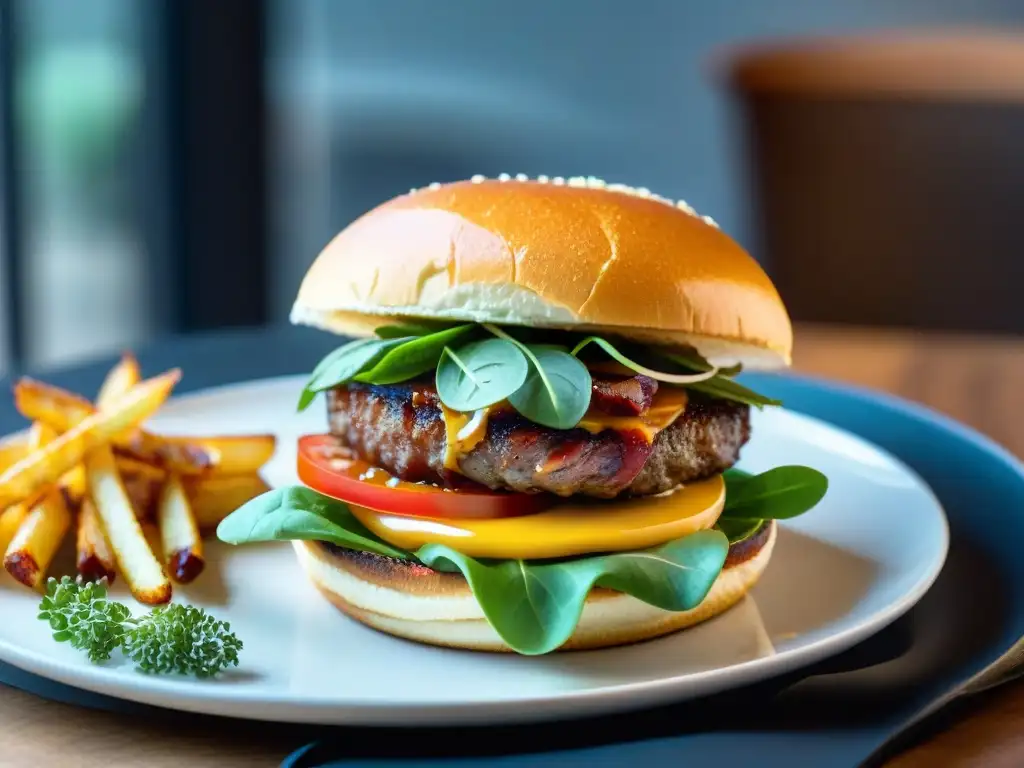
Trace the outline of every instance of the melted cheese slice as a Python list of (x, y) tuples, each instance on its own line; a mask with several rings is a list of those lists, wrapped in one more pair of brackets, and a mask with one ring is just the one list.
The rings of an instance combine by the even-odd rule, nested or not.
[(372, 532), (394, 546), (412, 551), (428, 543), (441, 543), (472, 557), (510, 559), (540, 559), (648, 548), (712, 527), (721, 513), (725, 499), (725, 485), (721, 476), (716, 476), (658, 496), (608, 501), (575, 498), (536, 514), (496, 519), (460, 520), (416, 517), (377, 512), (353, 505), (350, 510)]
[[(637, 431), (643, 434), (648, 443), (652, 443), (658, 433), (672, 424), (685, 410), (687, 402), (685, 389), (662, 386), (655, 394), (650, 408), (639, 416), (611, 416), (591, 406), (577, 426), (596, 435), (606, 429), (622, 431)], [(504, 402), (469, 413), (458, 412), (441, 405), (446, 431), (445, 469), (457, 471), (459, 459), (473, 450), (485, 436), (490, 415), (494, 409), (508, 407)]]

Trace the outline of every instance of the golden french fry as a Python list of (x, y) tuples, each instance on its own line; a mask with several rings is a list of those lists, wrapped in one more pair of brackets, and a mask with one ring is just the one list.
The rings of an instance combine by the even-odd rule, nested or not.
[(255, 473), (272, 458), (276, 447), (276, 436), (271, 434), (255, 435), (202, 437), (163, 437), (165, 444), (172, 450), (182, 446), (198, 446), (209, 458), (209, 474), (232, 475)]
[(114, 554), (118, 570), (123, 576), (133, 596), (140, 602), (151, 605), (169, 602), (172, 595), (171, 585), (147, 541), (117, 470), (113, 455), (108, 445), (100, 445), (90, 452), (85, 459), (86, 472), (91, 496)]
[[(16, 504), (0, 513), (0, 552), (6, 553), (7, 549), (25, 518), (29, 516), (29, 504)], [(26, 455), (30, 452), (41, 448), (53, 434), (53, 430), (48, 429), (37, 421), (31, 429), (27, 429), (23, 432), (17, 432), (18, 436), (24, 440), (23, 445)]]
[[(233, 474), (258, 470), (273, 455), (277, 439), (272, 435), (189, 437), (168, 437), (157, 435), (142, 429), (130, 429), (115, 436), (112, 441), (121, 454), (125, 454), (151, 465), (186, 476), (210, 473)], [(15, 404), (19, 412), (27, 418), (44, 422), (52, 426), (59, 432), (65, 432), (96, 411), (90, 402), (60, 388), (27, 378), (21, 378), (14, 387)]]
[(122, 396), (141, 380), (139, 365), (133, 355), (125, 352), (119, 362), (108, 373), (99, 391), (96, 401), (96, 407), (100, 409), (110, 407)]
[(26, 516), (9, 545), (4, 556), (4, 567), (16, 580), (33, 589), (39, 589), (43, 582), (51, 562), (71, 525), (72, 517), (59, 490), (51, 490)]
[(216, 528), (220, 521), (251, 499), (269, 490), (270, 486), (258, 474), (230, 476), (214, 476), (206, 478), (188, 478), (184, 480), (185, 487), (197, 524), (201, 531), (208, 531)]
[(0, 474), (0, 508), (25, 500), (45, 490), (78, 464), (95, 448), (106, 445), (118, 435), (132, 429), (151, 415), (166, 399), (180, 377), (180, 372), (176, 369), (136, 385), (111, 409), (91, 414), (60, 435), (43, 449), (35, 451)]
[(73, 509), (77, 509), (81, 505), (86, 493), (86, 482), (84, 466), (79, 464), (62, 476), (59, 482), (60, 487), (64, 495), (65, 500), (68, 506)]
[[(5, 553), (21, 525), (29, 513), (31, 505), (26, 503), (18, 503), (0, 512), (0, 552)], [(54, 437), (53, 430), (36, 421), (31, 428), (21, 433), (24, 437), (24, 448), (26, 453), (41, 448)]]
[(4, 471), (9, 467), (24, 458), (30, 450), (31, 438), (31, 430), (26, 429), (21, 431), (9, 434), (0, 439), (0, 471)]
[(161, 467), (150, 464), (131, 456), (120, 454), (115, 451), (115, 461), (122, 476), (133, 476), (145, 479), (155, 483), (163, 483), (167, 478), (168, 474), (166, 470)]
[(157, 509), (157, 523), (161, 536), (163, 556), (167, 571), (174, 580), (180, 583), (192, 582), (202, 571), (205, 565), (202, 542), (196, 521), (180, 480), (176, 475), (171, 474), (163, 489)]
[(97, 581), (106, 578), (110, 584), (116, 579), (115, 557), (92, 498), (85, 498), (82, 503), (77, 521), (76, 550), (77, 555), (76, 562), (77, 571), (86, 581)]
[[(5, 550), (4, 567), (18, 581), (31, 588), (38, 588), (42, 582), (53, 558), (60, 546), (71, 523), (71, 515), (59, 490), (50, 490), (37, 504), (31, 506)], [(36, 451), (53, 442), (57, 436), (53, 429), (44, 423), (35, 422), (30, 431), (30, 449)]]
[(6, 552), (9, 545), (13, 539), (25, 518), (27, 517), (29, 510), (27, 506), (23, 504), (16, 504), (0, 512), (0, 551)]

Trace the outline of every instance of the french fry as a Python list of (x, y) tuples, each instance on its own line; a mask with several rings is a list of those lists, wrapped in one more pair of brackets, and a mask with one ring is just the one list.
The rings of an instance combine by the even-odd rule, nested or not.
[(180, 480), (176, 475), (171, 474), (163, 489), (157, 509), (157, 523), (161, 536), (163, 557), (166, 569), (172, 579), (180, 583), (192, 582), (202, 571), (205, 564), (201, 537), (190, 505)]
[(79, 574), (87, 581), (98, 581), (105, 577), (110, 584), (116, 579), (115, 558), (103, 525), (91, 498), (85, 498), (82, 503), (77, 522), (76, 546), (77, 556), (76, 567)]
[(159, 529), (155, 521), (151, 520), (144, 520), (139, 523), (146, 542), (151, 552), (160, 552), (162, 548), (162, 542)]
[(15, 536), (22, 523), (27, 516), (29, 511), (28, 507), (23, 504), (16, 504), (0, 512), (0, 551), (6, 553), (9, 545)]
[(156, 483), (162, 484), (167, 478), (168, 474), (166, 470), (162, 468), (140, 460), (131, 456), (122, 455), (115, 452), (115, 459), (119, 472), (124, 476), (135, 476)]
[(211, 531), (226, 517), (249, 500), (269, 490), (270, 486), (258, 475), (218, 476), (197, 479), (189, 478), (184, 480), (185, 490), (190, 502), (197, 524), (201, 531)]
[(26, 500), (34, 495), (39, 495), (77, 465), (95, 448), (106, 445), (117, 436), (145, 421), (166, 399), (180, 377), (180, 372), (175, 369), (136, 386), (111, 409), (91, 414), (60, 435), (43, 449), (33, 452), (0, 474), (0, 508)]
[(59, 490), (51, 490), (31, 510), (22, 522), (7, 549), (4, 558), (4, 567), (16, 580), (33, 589), (40, 589), (52, 560), (71, 525), (72, 517)]
[[(272, 456), (277, 442), (273, 435), (218, 436), (204, 437), (164, 437), (136, 428), (114, 436), (113, 442), (120, 452), (151, 465), (186, 476), (214, 473), (231, 474), (256, 471)], [(60, 388), (27, 378), (21, 378), (14, 387), (15, 406), (27, 418), (44, 422), (64, 433), (97, 411), (88, 400)]]
[(70, 508), (75, 509), (79, 508), (86, 494), (86, 482), (84, 466), (79, 464), (63, 475), (59, 482), (60, 488), (64, 495), (65, 501)]
[(24, 458), (29, 453), (31, 442), (31, 430), (23, 430), (18, 432), (7, 435), (0, 440), (0, 471), (3, 471)]
[(141, 603), (153, 605), (169, 602), (173, 593), (171, 585), (147, 541), (118, 473), (112, 452), (108, 445), (99, 445), (86, 456), (85, 464), (90, 494), (114, 554), (118, 570), (123, 576), (133, 596)]
[(126, 393), (141, 380), (140, 370), (137, 361), (131, 354), (125, 353), (117, 365), (112, 368), (102, 384), (96, 399), (96, 407), (101, 409), (113, 406), (118, 399)]
[[(20, 503), (11, 506), (0, 512), (0, 553), (6, 553), (7, 549), (30, 510), (29, 504)], [(22, 458), (30, 451), (40, 449), (53, 434), (52, 430), (37, 422), (31, 428), (18, 434), (24, 451)]]
[(162, 437), (163, 441), (170, 451), (183, 447), (198, 446), (209, 459), (209, 474), (232, 475), (255, 473), (271, 459), (276, 449), (276, 438), (273, 434), (255, 435), (203, 437)]
[[(16, 580), (33, 589), (39, 589), (53, 558), (60, 546), (70, 526), (72, 519), (61, 492), (53, 488), (36, 504), (29, 509), (6, 548), (3, 562), (5, 568)], [(31, 439), (32, 450), (40, 450), (57, 438), (51, 427), (38, 422), (33, 425)]]

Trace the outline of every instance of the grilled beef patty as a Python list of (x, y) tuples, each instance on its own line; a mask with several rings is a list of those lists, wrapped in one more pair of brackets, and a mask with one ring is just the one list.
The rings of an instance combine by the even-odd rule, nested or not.
[[(459, 458), (458, 473), (445, 468), (446, 432), (440, 402), (431, 381), (379, 386), (351, 383), (327, 392), (330, 432), (367, 461), (406, 481), (457, 485), (467, 479), (491, 488), (525, 492), (547, 491), (564, 497), (576, 494), (602, 498), (654, 494), (722, 472), (734, 464), (750, 435), (748, 406), (732, 402), (691, 396), (684, 413), (649, 444), (641, 431), (602, 430), (598, 435), (581, 428), (557, 430), (534, 424), (510, 408), (492, 410), (484, 436), (472, 450)], [(595, 392), (610, 382), (595, 381)], [(650, 397), (643, 398), (644, 408), (650, 405)], [(647, 381), (636, 389), (651, 388)]]

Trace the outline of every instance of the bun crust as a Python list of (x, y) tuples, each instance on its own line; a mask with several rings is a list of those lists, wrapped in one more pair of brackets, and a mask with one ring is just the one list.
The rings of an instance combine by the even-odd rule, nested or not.
[[(460, 574), (438, 573), (420, 566), (382, 557), (327, 548), (317, 542), (297, 541), (292, 543), (304, 571), (323, 596), (350, 617), (384, 633), (430, 645), (490, 652), (511, 652), (487, 621), (467, 584)], [(737, 603), (757, 582), (769, 562), (777, 536), (777, 525), (773, 520), (747, 541), (733, 546), (722, 572), (701, 604), (689, 611), (666, 612), (624, 594), (597, 587), (589, 594), (575, 632), (559, 651), (604, 648), (629, 644), (659, 637), (688, 628), (722, 613)]]
[(579, 179), (568, 185), (515, 180), (493, 181), (476, 179), (417, 190), (384, 203), (346, 227), (327, 245), (307, 272), (294, 304), (291, 320), (341, 334), (360, 336), (385, 323), (416, 317), (609, 332), (649, 343), (693, 346), (716, 364), (742, 362), (750, 368), (776, 368), (790, 364), (792, 340), (791, 322), (775, 287), (756, 261), (709, 219), (645, 191)]

